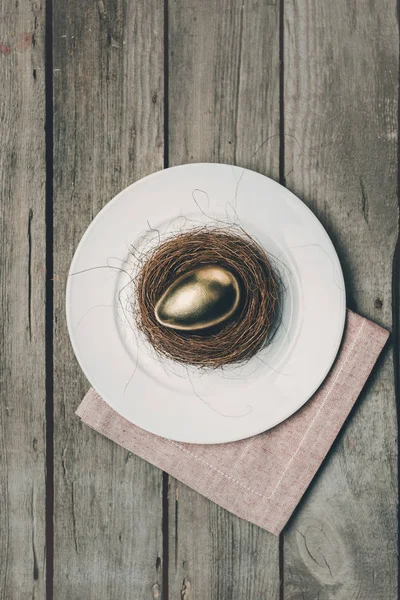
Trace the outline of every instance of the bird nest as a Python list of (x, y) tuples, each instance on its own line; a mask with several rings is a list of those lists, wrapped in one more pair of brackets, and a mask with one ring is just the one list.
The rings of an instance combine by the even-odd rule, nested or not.
[[(136, 311), (137, 326), (157, 353), (180, 363), (202, 368), (215, 368), (247, 361), (270, 342), (279, 311), (280, 277), (270, 258), (259, 244), (241, 229), (201, 228), (178, 234), (162, 242), (146, 256), (136, 280)], [(155, 315), (155, 308), (159, 299), (176, 278), (195, 269), (209, 265), (217, 265), (229, 270), (238, 278), (241, 291), (240, 305), (234, 314), (222, 324), (199, 331), (182, 331), (166, 327), (159, 323)]]

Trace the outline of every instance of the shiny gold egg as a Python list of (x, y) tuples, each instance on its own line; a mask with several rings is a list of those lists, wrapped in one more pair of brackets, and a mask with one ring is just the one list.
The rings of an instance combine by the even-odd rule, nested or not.
[(218, 325), (233, 315), (240, 302), (240, 289), (238, 281), (234, 274), (225, 268), (211, 265), (200, 267), (178, 277), (167, 289), (156, 304), (155, 315), (158, 322), (166, 327), (178, 330), (195, 331)]

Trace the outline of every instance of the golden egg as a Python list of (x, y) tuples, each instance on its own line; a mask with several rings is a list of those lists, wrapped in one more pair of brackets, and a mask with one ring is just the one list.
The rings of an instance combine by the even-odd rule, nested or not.
[(240, 300), (240, 288), (237, 278), (229, 270), (216, 266), (211, 265), (200, 267), (178, 277), (167, 289), (156, 304), (155, 315), (160, 324), (173, 329), (191, 331), (199, 330), (214, 326), (221, 323), (230, 317), (238, 307)]

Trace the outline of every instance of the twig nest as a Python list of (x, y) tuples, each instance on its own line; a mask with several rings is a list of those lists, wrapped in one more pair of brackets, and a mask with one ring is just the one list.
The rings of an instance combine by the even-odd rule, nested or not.
[(240, 290), (238, 280), (235, 275), (225, 268), (214, 265), (200, 267), (180, 276), (167, 288), (155, 306), (155, 317), (161, 325), (183, 331), (196, 331), (209, 328), (218, 325), (233, 315), (238, 307), (240, 299)]
[(230, 228), (200, 228), (176, 235), (162, 242), (146, 256), (136, 281), (136, 302), (137, 326), (157, 353), (178, 362), (203, 368), (215, 368), (248, 360), (269, 342), (279, 310), (280, 277), (265, 251), (243, 230), (234, 226)]

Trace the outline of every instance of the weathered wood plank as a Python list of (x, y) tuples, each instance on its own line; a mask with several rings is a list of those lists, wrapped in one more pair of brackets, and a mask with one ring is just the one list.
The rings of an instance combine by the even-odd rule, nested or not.
[[(261, 171), (277, 179), (279, 168), (279, 82), (278, 6), (244, 1), (190, 0), (169, 2), (169, 164), (174, 165), (187, 162), (205, 161), (234, 163)], [(235, 517), (176, 481), (170, 479), (169, 512), (170, 535), (169, 580), (171, 598), (230, 600), (234, 598), (277, 598), (279, 593), (278, 540), (270, 534)]]
[(1, 4), (0, 11), (0, 249), (0, 460), (0, 598), (7, 600), (44, 597), (45, 583), (45, 297), (45, 160), (44, 23), (44, 2), (31, 3), (27, 0)]
[(163, 6), (160, 0), (135, 1), (115, 0), (74, 0), (68, 3), (54, 0), (54, 209), (55, 327), (54, 331), (55, 367), (55, 571), (54, 596), (59, 600), (72, 598), (100, 600), (159, 597), (162, 584), (162, 473), (81, 425), (73, 413), (88, 386), (81, 374), (69, 343), (65, 323), (64, 291), (69, 264), (81, 235), (101, 207), (130, 182), (163, 167)]
[[(392, 257), (397, 237), (398, 212), (396, 195), (397, 153), (398, 36), (395, 1), (349, 3), (344, 0), (308, 0), (302, 3), (289, 1), (285, 5), (285, 132), (295, 138), (286, 137), (286, 157), (293, 171), (287, 175), (287, 186), (302, 197), (326, 226), (336, 244), (344, 269), (350, 307), (386, 326), (391, 327), (391, 279)], [(391, 351), (387, 350), (340, 439), (311, 490), (286, 531), (284, 542), (285, 570), (285, 599), (332, 599), (394, 600), (397, 596), (396, 519), (397, 495), (396, 456), (396, 420)]]

